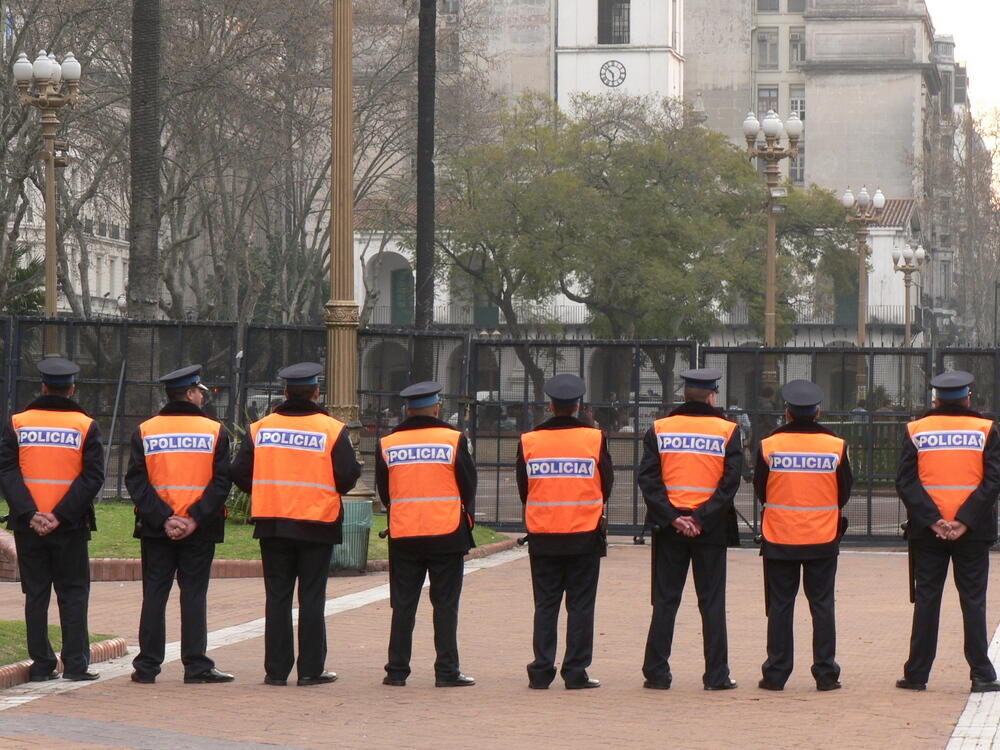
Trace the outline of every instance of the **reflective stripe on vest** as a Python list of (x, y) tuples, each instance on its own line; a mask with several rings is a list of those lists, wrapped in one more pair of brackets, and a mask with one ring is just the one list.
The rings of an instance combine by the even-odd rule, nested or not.
[(525, 521), (528, 532), (534, 534), (554, 534), (592, 532), (599, 527), (604, 508), (599, 464), (603, 435), (600, 430), (584, 426), (562, 429), (529, 431), (520, 437), (528, 480), (528, 491), (525, 510)]
[(429, 427), (392, 433), (380, 439), (379, 449), (388, 470), (389, 488), (389, 520), (390, 538), (396, 539), (451, 534), (459, 528), (461, 513), (461, 498), (455, 474), (455, 466), (461, 432), (443, 427)]
[(189, 518), (189, 508), (201, 498), (213, 478), (216, 445), (222, 428), (220, 423), (204, 416), (192, 415), (158, 415), (139, 425), (149, 482), (161, 499), (172, 508), (175, 515)]
[(18, 443), (18, 461), (23, 480), (39, 512), (48, 513), (60, 502), (70, 486), (81, 474), (83, 462), (83, 443), (94, 419), (80, 412), (31, 409), (13, 415), (12, 424)]
[(981, 482), (984, 474), (984, 453), (986, 441), (993, 424), (991, 420), (977, 417), (957, 415), (932, 415), (909, 423), (906, 428), (916, 449), (919, 480), (938, 508), (942, 518), (947, 521), (953, 521), (960, 507)]
[(294, 416), (272, 413), (252, 424), (249, 432), (254, 444), (254, 459), (251, 513), (251, 519), (283, 519), (332, 524), (341, 518), (341, 496), (337, 490), (333, 466), (332, 451), (345, 426), (342, 422), (322, 413)]
[(767, 501), (763, 512), (762, 532), (764, 539), (774, 544), (793, 545), (825, 544), (835, 540), (839, 532), (839, 517), (837, 469), (846, 446), (844, 439), (824, 433), (779, 432), (764, 439), (761, 443), (761, 455), (769, 469), (766, 490)]
[(661, 473), (669, 501), (675, 508), (695, 510), (709, 500), (716, 490), (724, 472), (724, 462), (727, 444), (738, 425), (720, 417), (707, 416), (673, 415), (657, 420), (653, 426), (660, 458)]

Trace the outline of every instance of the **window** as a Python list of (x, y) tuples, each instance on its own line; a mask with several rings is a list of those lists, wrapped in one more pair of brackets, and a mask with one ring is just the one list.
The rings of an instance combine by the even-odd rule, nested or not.
[(757, 68), (760, 70), (776, 70), (779, 68), (778, 51), (778, 28), (762, 28), (757, 31), (756, 37), (757, 41)]
[(25, 204), (25, 212), (24, 216), (25, 220), (29, 225), (34, 223), (33, 208), (32, 204), (30, 201)]
[(676, 49), (680, 50), (680, 42), (679, 15), (678, 0), (672, 0), (671, 7), (671, 24), (672, 46)]
[(598, 0), (598, 44), (630, 44), (630, 0)]
[(787, 7), (787, 11), (790, 13), (805, 12), (805, 0), (788, 0)]
[(950, 260), (944, 260), (940, 262), (940, 279), (941, 281), (940, 296), (946, 299), (950, 299), (952, 295), (952, 265)]
[(798, 67), (806, 60), (805, 29), (802, 27), (792, 27), (789, 31), (789, 58), (790, 66), (794, 68)]
[(112, 223), (110, 229), (110, 238), (116, 240), (120, 239), (120, 225), (116, 223)]
[(797, 145), (798, 153), (796, 157), (791, 159), (789, 169), (790, 177), (793, 183), (800, 185), (805, 183), (805, 144), (801, 139)]
[(805, 122), (806, 118), (805, 90), (804, 86), (789, 86), (789, 110), (796, 113), (801, 121)]
[(441, 0), (440, 6), (442, 14), (456, 15), (459, 13), (460, 5), (460, 0)]
[(84, 220), (84, 234), (92, 235), (94, 231), (94, 221), (91, 217)]
[(757, 12), (780, 12), (779, 4), (779, 0), (757, 0)]
[(758, 117), (763, 118), (769, 110), (779, 111), (778, 86), (762, 86), (758, 88), (757, 105)]
[(102, 237), (107, 236), (107, 223), (105, 220), (101, 220), (98, 222), (97, 235)]
[(951, 73), (945, 73), (942, 75), (941, 104), (942, 113), (946, 115), (949, 113), (953, 105), (952, 92), (952, 77)]

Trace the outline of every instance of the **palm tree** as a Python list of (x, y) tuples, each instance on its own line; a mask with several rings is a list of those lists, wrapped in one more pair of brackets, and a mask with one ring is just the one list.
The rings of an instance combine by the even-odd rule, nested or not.
[(131, 317), (150, 319), (157, 317), (160, 295), (160, 256), (158, 240), (160, 224), (160, 175), (161, 153), (160, 128), (160, 79), (162, 24), (161, 0), (133, 0), (132, 9), (130, 157), (131, 180), (130, 223), (131, 227), (129, 275), (127, 289), (128, 312)]

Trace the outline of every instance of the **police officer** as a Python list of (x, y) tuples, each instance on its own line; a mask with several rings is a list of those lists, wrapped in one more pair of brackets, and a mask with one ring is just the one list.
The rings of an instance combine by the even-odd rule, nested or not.
[(57, 661), (47, 634), (47, 616), (51, 590), (55, 588), (63, 639), (61, 655), (64, 679), (77, 681), (98, 679), (99, 674), (89, 669), (90, 651), (87, 622), (90, 583), (88, 545), (91, 531), (95, 529), (93, 502), (104, 482), (103, 451), (98, 425), (72, 398), (76, 391), (75, 376), (81, 368), (62, 358), (48, 358), (37, 364), (42, 377), (42, 394), (7, 422), (0, 437), (0, 488), (9, 505), (9, 528), (14, 534), (22, 589), (25, 595), (25, 619), (28, 651), (32, 661), (28, 679), (38, 682), (57, 678)]
[(647, 506), (648, 521), (653, 528), (653, 613), (648, 635), (643, 668), (646, 689), (669, 689), (672, 678), (669, 663), (676, 615), (690, 564), (692, 568), (702, 623), (706, 667), (702, 679), (705, 690), (725, 690), (737, 687), (730, 677), (725, 611), (726, 545), (737, 540), (733, 500), (741, 482), (742, 450), (738, 425), (726, 419), (716, 405), (720, 370), (702, 369), (683, 371), (685, 402), (664, 418), (657, 420), (643, 438), (644, 451), (637, 480)]
[(527, 667), (530, 688), (546, 690), (555, 677), (558, 613), (565, 593), (567, 614), (565, 654), (560, 672), (567, 689), (598, 688), (601, 683), (586, 674), (592, 659), (595, 604), (601, 557), (606, 556), (605, 509), (614, 482), (614, 470), (604, 434), (577, 418), (586, 388), (584, 381), (575, 375), (561, 373), (544, 384), (552, 417), (521, 437), (516, 458), (516, 476), (521, 499), (525, 506), (525, 523), (528, 530), (532, 584), (535, 607), (533, 643), (534, 659)]
[(849, 499), (853, 480), (845, 441), (817, 422), (824, 393), (818, 386), (806, 380), (792, 380), (783, 387), (787, 423), (775, 430), (760, 443), (754, 475), (754, 489), (763, 510), (761, 555), (764, 559), (765, 598), (768, 621), (767, 652), (759, 688), (782, 691), (793, 667), (793, 612), (801, 575), (813, 622), (813, 658), (812, 673), (819, 691), (839, 690), (840, 667), (835, 660), (836, 641), (834, 591), (840, 539), (845, 526), (840, 512)]
[(286, 381), (285, 401), (251, 426), (232, 467), (232, 480), (251, 496), (251, 520), (255, 524), (254, 537), (260, 540), (266, 598), (265, 625), (265, 684), (284, 686), (295, 662), (293, 647), (292, 599), (298, 579), (299, 622), (298, 635), (297, 685), (308, 686), (330, 683), (338, 679), (335, 673), (324, 670), (327, 649), (324, 607), (333, 545), (342, 542), (342, 497), (354, 487), (362, 471), (344, 423), (332, 417), (317, 403), (320, 394), (318, 378), (323, 369), (319, 363), (303, 362), (286, 367), (277, 374)]
[(464, 556), (473, 545), (472, 534), (477, 474), (465, 435), (439, 418), (441, 385), (430, 380), (406, 387), (399, 395), (407, 401), (406, 419), (378, 442), (375, 467), (377, 491), (388, 513), (389, 535), (391, 630), (383, 685), (404, 686), (409, 675), (413, 625), (425, 575), (429, 575), (436, 656), (434, 667), (436, 687), (474, 686), (475, 680), (460, 672), (457, 638), (458, 612), (463, 579)]
[(164, 660), (165, 638), (165, 610), (175, 576), (180, 590), (181, 632), (181, 653), (185, 683), (219, 683), (233, 681), (233, 675), (216, 670), (214, 661), (207, 656), (207, 594), (216, 544), (224, 540), (224, 506), (230, 490), (229, 468), (230, 445), (226, 429), (202, 410), (208, 390), (200, 380), (201, 365), (195, 364), (161, 376), (168, 401), (157, 415), (141, 423), (132, 436), (129, 467), (124, 481), (136, 509), (134, 536), (141, 540), (143, 596), (139, 628), (139, 652), (133, 661), (132, 682), (153, 684)]
[(909, 656), (897, 688), (925, 691), (936, 650), (941, 600), (950, 558), (964, 621), (964, 652), (970, 667), (971, 693), (1000, 691), (995, 671), (988, 654), (989, 638), (986, 625), (986, 598), (990, 547), (997, 537), (997, 497), (1000, 490), (1000, 439), (995, 422), (970, 409), (973, 375), (962, 371), (947, 371), (930, 380), (937, 393), (933, 408), (907, 426), (897, 472), (896, 489), (908, 512), (907, 535), (911, 559), (911, 596), (914, 606)]

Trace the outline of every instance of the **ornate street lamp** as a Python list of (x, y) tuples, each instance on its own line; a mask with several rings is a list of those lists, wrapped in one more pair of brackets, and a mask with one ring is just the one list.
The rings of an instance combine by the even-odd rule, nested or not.
[[(51, 319), (57, 316), (57, 270), (55, 168), (67, 166), (68, 143), (56, 140), (60, 122), (57, 116), (60, 107), (73, 104), (78, 100), (81, 66), (72, 53), (68, 53), (60, 64), (53, 55), (42, 50), (32, 63), (23, 51), (14, 63), (12, 69), (22, 105), (31, 105), (39, 109), (41, 116), (43, 148), (38, 157), (45, 162), (45, 315)], [(47, 325), (45, 337), (45, 356), (58, 356), (58, 328)]]
[[(798, 154), (798, 145), (803, 133), (803, 125), (796, 112), (792, 112), (784, 124), (773, 110), (769, 110), (761, 123), (752, 111), (747, 116), (742, 125), (747, 144), (747, 154), (750, 159), (760, 158), (765, 161), (764, 173), (768, 190), (767, 216), (768, 220), (765, 297), (765, 347), (776, 347), (776, 215), (784, 209), (778, 201), (787, 194), (781, 183), (780, 160), (787, 158), (795, 158)], [(764, 381), (773, 383), (777, 382), (777, 374), (772, 358), (765, 364)], [(781, 145), (782, 135), (787, 135), (788, 147)], [(763, 132), (764, 143), (760, 144), (758, 139)]]
[(894, 248), (892, 252), (892, 258), (894, 270), (903, 274), (905, 293), (905, 332), (904, 347), (909, 347), (911, 343), (912, 311), (911, 300), (912, 273), (922, 271), (926, 258), (926, 252), (922, 246), (918, 246), (915, 250), (906, 244), (903, 249)]

